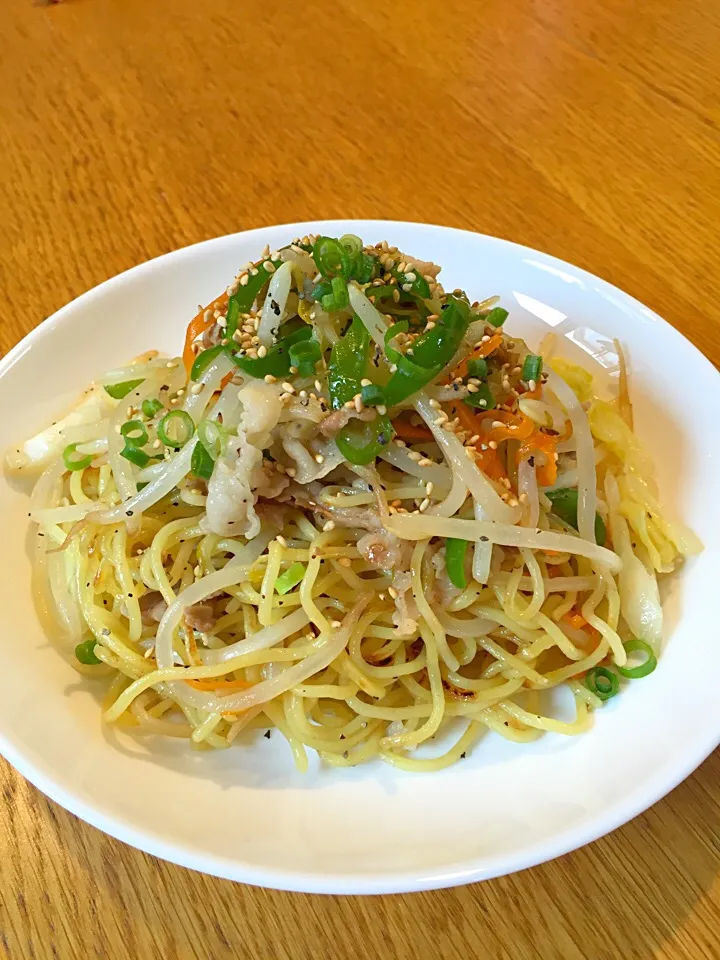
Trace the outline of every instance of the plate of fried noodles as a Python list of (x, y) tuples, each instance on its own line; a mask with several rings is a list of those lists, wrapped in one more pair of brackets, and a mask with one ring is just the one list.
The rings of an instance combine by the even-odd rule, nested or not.
[(0, 750), (28, 779), (69, 810), (118, 838), (177, 863), (244, 882), (316, 892), (405, 891), (467, 882), (523, 868), (572, 849), (616, 827), (654, 802), (691, 772), (717, 744), (720, 718), (715, 687), (720, 665), (714, 598), (719, 555), (718, 374), (674, 328), (629, 296), (579, 268), (505, 241), (439, 226), (349, 220), (263, 228), (201, 243), (136, 267), (81, 296), (33, 331), (0, 364), (3, 634), (0, 682)]

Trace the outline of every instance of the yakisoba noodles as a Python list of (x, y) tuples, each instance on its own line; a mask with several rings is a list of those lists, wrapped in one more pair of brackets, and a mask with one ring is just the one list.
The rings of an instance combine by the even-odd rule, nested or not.
[[(133, 731), (186, 738), (197, 748), (228, 748), (243, 730), (279, 728), (302, 770), (310, 747), (330, 764), (346, 767), (377, 757), (409, 770), (437, 770), (463, 757), (486, 728), (516, 742), (531, 741), (547, 730), (573, 735), (588, 730), (594, 709), (654, 668), (663, 630), (656, 575), (670, 572), (699, 546), (691, 533), (666, 519), (656, 497), (650, 463), (635, 438), (623, 364), (615, 401), (596, 399), (590, 373), (561, 360), (547, 361), (503, 329), (507, 313), (492, 300), (472, 304), (462, 290), (443, 291), (436, 267), (384, 243), (366, 247), (355, 235), (335, 239), (310, 235), (243, 267), (225, 293), (189, 323), (182, 360), (147, 353), (92, 385), (72, 412), (7, 456), (11, 469), (37, 473), (30, 510), (36, 533), (33, 586), (47, 630), (75, 648), (76, 669), (107, 684), (104, 719)], [(545, 691), (563, 685), (573, 696), (575, 719), (547, 716)]]

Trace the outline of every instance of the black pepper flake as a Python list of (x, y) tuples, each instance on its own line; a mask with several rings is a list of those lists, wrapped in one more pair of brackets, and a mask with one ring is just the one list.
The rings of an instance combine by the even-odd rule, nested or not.
[(272, 732), (268, 729), (263, 736), (267, 739), (270, 739), (271, 733)]
[(466, 752), (464, 752), (460, 755), (460, 759), (465, 759), (466, 757)]
[(128, 598), (133, 598), (133, 594), (131, 593), (129, 593), (127, 594)]
[(280, 312), (280, 307), (278, 303), (273, 299), (270, 304), (272, 311), (276, 314), (274, 315), (279, 316), (281, 311)]
[(127, 516), (130, 517), (133, 515), (133, 511), (131, 510), (127, 510), (126, 513)]
[(488, 542), (489, 540), (490, 539), (486, 536), (482, 536), (479, 538), (481, 542)]
[(535, 467), (535, 459), (532, 455), (528, 458), (528, 462), (531, 467)]

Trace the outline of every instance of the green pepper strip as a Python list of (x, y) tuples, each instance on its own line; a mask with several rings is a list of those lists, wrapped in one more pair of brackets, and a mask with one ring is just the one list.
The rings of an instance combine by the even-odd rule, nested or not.
[(105, 391), (114, 399), (120, 400), (127, 396), (132, 390), (144, 381), (141, 379), (137, 379), (115, 384), (104, 386)]
[(453, 538), (447, 538), (446, 543), (445, 558), (447, 574), (452, 584), (459, 589), (465, 589), (467, 585), (467, 579), (465, 569), (465, 559), (469, 541), (463, 539)]
[(215, 461), (206, 448), (202, 443), (197, 443), (193, 449), (191, 460), (191, 473), (199, 478), (207, 480), (212, 476)]
[(290, 355), (290, 347), (294, 344), (311, 338), (313, 331), (312, 327), (306, 324), (292, 334), (284, 338), (269, 349), (264, 357), (252, 358), (242, 355), (233, 355), (232, 358), (235, 364), (243, 371), (256, 378), (263, 378), (269, 374), (279, 379), (288, 376), (291, 364)]
[(638, 679), (646, 676), (653, 672), (657, 665), (657, 659), (651, 646), (647, 643), (639, 639), (632, 639), (624, 644), (624, 649), (628, 655), (635, 652), (641, 652), (646, 655), (646, 659), (642, 663), (635, 667), (617, 667), (618, 673), (624, 677), (630, 679)]
[(333, 345), (328, 368), (328, 383), (331, 405), (335, 409), (339, 409), (361, 391), (360, 382), (364, 377), (369, 353), (370, 339), (367, 329), (358, 317), (355, 315), (345, 335)]
[[(406, 273), (401, 273), (396, 269), (389, 271), (397, 279), (401, 292), (415, 295), (422, 299), (426, 299), (430, 297), (430, 289), (428, 283), (418, 270), (406, 271)], [(406, 281), (406, 274), (407, 272), (412, 272), (415, 276), (414, 281)], [(410, 290), (403, 290), (410, 283)]]
[(306, 570), (305, 565), (298, 561), (292, 564), (276, 579), (275, 586), (276, 592), (282, 594), (286, 593), (303, 580)]
[[(255, 301), (259, 296), (264, 286), (270, 279), (272, 275), (261, 266), (265, 261), (259, 261), (254, 268), (258, 272), (254, 275), (248, 272), (248, 283), (244, 286), (238, 286), (238, 290), (229, 298), (226, 314), (229, 324), (234, 316), (235, 329), (237, 328), (238, 316), (243, 313), (248, 313)], [(270, 260), (276, 269), (281, 266), (283, 261), (279, 260)], [(226, 337), (230, 338), (235, 331), (229, 332), (226, 326)], [(237, 309), (237, 316), (234, 314)]]
[(468, 396), (464, 398), (464, 402), (469, 406), (483, 410), (490, 410), (495, 408), (497, 404), (489, 385), (486, 383), (481, 383), (478, 388), (477, 392), (468, 394)]
[(387, 404), (393, 406), (420, 390), (440, 373), (451, 361), (457, 351), (466, 332), (470, 321), (470, 311), (465, 301), (452, 297), (448, 297), (440, 319), (434, 328), (416, 339), (412, 345), (413, 350), (412, 361), (405, 355), (401, 356), (397, 362), (397, 369), (385, 388)]
[[(577, 514), (578, 510), (578, 490), (574, 488), (562, 488), (545, 492), (552, 504), (552, 510), (558, 517), (577, 530), (578, 526)], [(596, 513), (595, 524), (595, 534), (596, 542), (602, 547), (606, 541), (606, 526), (601, 516)]]

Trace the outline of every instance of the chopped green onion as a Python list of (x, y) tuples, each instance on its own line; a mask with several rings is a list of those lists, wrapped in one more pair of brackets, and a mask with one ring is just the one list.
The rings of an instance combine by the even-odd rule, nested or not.
[(215, 461), (203, 444), (198, 442), (193, 449), (190, 469), (192, 474), (202, 479), (208, 480), (212, 475)]
[(388, 416), (378, 416), (372, 421), (368, 422), (357, 420), (353, 420), (340, 430), (336, 436), (336, 446), (345, 459), (350, 463), (357, 465), (366, 465), (372, 462), (378, 455), (390, 442), (394, 435), (394, 430)]
[(385, 405), (385, 400), (384, 393), (381, 387), (375, 384), (371, 384), (361, 387), (360, 391), (363, 404), (368, 407), (381, 405)]
[(137, 446), (136, 446), (126, 440), (125, 448), (120, 453), (121, 456), (130, 462), (141, 468), (145, 467), (150, 462), (150, 456)]
[(498, 328), (503, 325), (509, 314), (505, 308), (497, 307), (491, 310), (483, 319), (492, 326)]
[(215, 420), (205, 419), (199, 423), (197, 430), (199, 442), (203, 446), (210, 457), (215, 460), (223, 453), (226, 445), (227, 431), (224, 427)]
[(104, 386), (105, 391), (114, 399), (120, 400), (127, 396), (131, 391), (142, 383), (144, 379), (137, 379)]
[(120, 433), (125, 440), (127, 445), (137, 447), (141, 447), (145, 445), (149, 438), (148, 432), (142, 421), (136, 419), (127, 421), (120, 427)]
[(646, 676), (653, 672), (657, 665), (657, 659), (651, 646), (647, 643), (639, 639), (633, 639), (624, 644), (624, 649), (628, 655), (635, 652), (641, 652), (646, 655), (646, 659), (636, 667), (617, 667), (618, 672), (624, 677), (630, 679), (638, 679)]
[(363, 243), (361, 238), (356, 235), (350, 234), (346, 234), (340, 237), (339, 243), (347, 250), (351, 257), (355, 258), (363, 251)]
[(319, 271), (325, 278), (341, 277), (346, 280), (349, 278), (353, 263), (353, 259), (345, 247), (335, 239), (321, 236), (317, 240), (313, 247), (312, 256)]
[(467, 584), (467, 578), (465, 570), (465, 560), (469, 541), (463, 539), (453, 538), (446, 539), (445, 559), (447, 574), (452, 584), (459, 589), (465, 590)]
[(585, 678), (585, 683), (588, 689), (601, 700), (605, 701), (615, 696), (619, 691), (619, 681), (616, 673), (608, 668), (601, 666), (597, 666), (589, 670)]
[(73, 443), (65, 447), (62, 454), (65, 467), (70, 471), (78, 471), (89, 467), (92, 462), (92, 456), (88, 455), (76, 457), (76, 451), (79, 444)]
[(142, 402), (142, 413), (149, 419), (155, 416), (159, 411), (163, 409), (163, 403), (157, 399), (147, 399)]
[(292, 344), (289, 349), (290, 366), (296, 367), (300, 376), (306, 377), (313, 376), (316, 371), (316, 365), (321, 357), (321, 352), (319, 344), (314, 339), (311, 339)]
[(488, 383), (481, 383), (478, 387), (477, 392), (469, 393), (465, 399), (465, 403), (473, 407), (485, 410), (490, 410), (495, 408), (496, 402)]
[(198, 354), (195, 359), (191, 368), (190, 379), (194, 381), (199, 380), (202, 375), (209, 365), (222, 353), (227, 353), (227, 347), (221, 343), (215, 346), (205, 350)]
[(471, 358), (467, 363), (468, 373), (470, 377), (482, 379), (488, 375), (489, 370), (487, 362), (484, 358)]
[(87, 665), (96, 665), (101, 663), (101, 660), (95, 655), (94, 650), (96, 643), (95, 639), (89, 639), (75, 646), (75, 655), (77, 660), (81, 663)]
[(542, 358), (538, 355), (528, 354), (524, 360), (521, 373), (521, 379), (525, 381), (538, 381), (542, 370), (543, 363)]
[(306, 570), (305, 566), (300, 562), (295, 562), (282, 574), (277, 578), (275, 585), (276, 593), (285, 594), (303, 580)]
[(157, 431), (159, 439), (167, 446), (179, 449), (190, 440), (195, 431), (195, 426), (191, 417), (186, 411), (174, 410), (166, 414), (158, 424)]
[[(578, 530), (577, 514), (578, 510), (578, 488), (560, 488), (552, 491), (546, 491), (546, 495), (552, 504), (552, 512), (569, 525)], [(606, 526), (601, 516), (596, 513), (595, 524), (595, 534), (596, 542), (602, 547), (606, 541)]]

